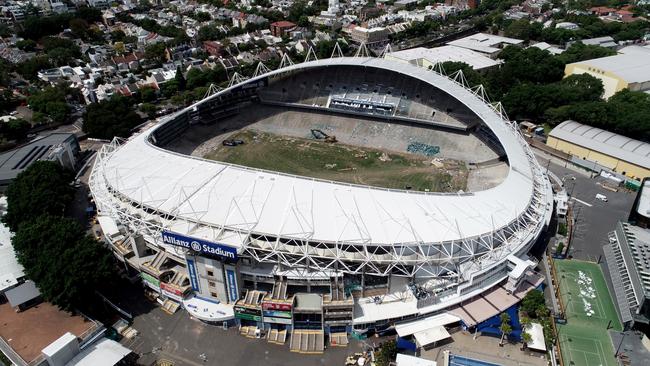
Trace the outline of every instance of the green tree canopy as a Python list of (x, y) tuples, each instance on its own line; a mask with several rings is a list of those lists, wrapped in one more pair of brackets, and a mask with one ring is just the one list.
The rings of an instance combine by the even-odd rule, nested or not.
[(584, 45), (581, 41), (573, 44), (566, 50), (562, 53), (556, 57), (560, 60), (565, 64), (583, 61), (585, 60), (615, 55), (616, 51), (606, 48), (594, 45)]
[(545, 306), (545, 301), (544, 297), (543, 292), (539, 291), (531, 291), (523, 298), (521, 305), (521, 310), (527, 313), (529, 317), (534, 318), (538, 317), (537, 310), (541, 307)]
[(145, 47), (145, 58), (153, 62), (162, 63), (165, 61), (165, 56), (166, 46), (163, 42), (159, 42)]
[(542, 24), (538, 22), (531, 22), (527, 19), (519, 19), (521, 20), (516, 20), (511, 23), (506, 27), (505, 32), (506, 36), (521, 39), (525, 41), (528, 41), (532, 39), (539, 39), (542, 32)]
[(69, 108), (66, 101), (66, 95), (72, 91), (66, 86), (61, 84), (53, 87), (48, 87), (36, 93), (28, 98), (28, 102), (32, 110), (48, 115), (54, 122), (64, 122), (69, 115)]
[(183, 91), (185, 90), (186, 86), (187, 83), (182, 70), (180, 66), (178, 66), (176, 70), (174, 81), (176, 82), (176, 87), (177, 85), (178, 90)]
[(36, 283), (44, 299), (67, 310), (85, 309), (91, 294), (107, 285), (113, 273), (112, 259), (109, 251), (98, 243), (93, 237), (86, 235), (83, 228), (75, 221), (68, 218), (45, 215), (38, 217), (33, 215), (32, 219), (21, 224), (12, 241), (17, 254), (18, 261), (24, 266), (26, 275)]
[(395, 358), (397, 354), (397, 346), (395, 340), (391, 340), (384, 343), (381, 347), (379, 351), (376, 355), (376, 364), (379, 366), (386, 366), (390, 365)]
[(25, 138), (31, 126), (27, 121), (21, 118), (16, 118), (2, 124), (1, 131), (2, 129), (2, 133), (6, 138), (14, 140), (21, 140)]
[(116, 96), (108, 100), (97, 103), (89, 104), (83, 116), (83, 130), (91, 137), (111, 140), (115, 137), (128, 137), (131, 133), (131, 129), (142, 122), (140, 117), (131, 106), (130, 102), (127, 98), (120, 96)]
[(21, 223), (27, 221), (44, 214), (55, 215), (63, 215), (66, 207), (73, 200), (73, 191), (69, 184), (73, 178), (72, 173), (54, 162), (44, 161), (37, 161), (21, 172), (9, 186), (6, 193), (8, 206), (7, 212), (2, 220), (13, 232), (17, 231)]
[(39, 56), (33, 57), (17, 65), (17, 71), (25, 78), (31, 80), (36, 80), (38, 71), (50, 68), (52, 67), (49, 57), (45, 55), (41, 55)]
[(140, 92), (141, 100), (144, 102), (150, 102), (155, 101), (157, 97), (156, 90), (152, 87), (151, 87), (145, 86), (147, 87), (143, 87), (139, 90)]

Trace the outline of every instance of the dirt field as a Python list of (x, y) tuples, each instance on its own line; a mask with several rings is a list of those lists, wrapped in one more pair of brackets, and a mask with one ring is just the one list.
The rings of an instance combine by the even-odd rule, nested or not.
[(468, 173), (464, 163), (448, 159), (438, 159), (432, 164), (433, 159), (413, 154), (386, 153), (376, 149), (364, 148), (336, 143), (329, 143), (318, 140), (283, 136), (247, 129), (229, 136), (231, 138), (244, 140), (246, 144), (235, 147), (219, 146), (205, 155), (206, 158), (240, 165), (329, 180), (389, 188), (442, 192), (455, 192), (466, 189), (467, 177)]

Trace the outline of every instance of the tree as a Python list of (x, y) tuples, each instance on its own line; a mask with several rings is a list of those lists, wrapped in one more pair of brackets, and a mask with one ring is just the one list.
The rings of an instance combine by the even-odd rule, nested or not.
[(207, 12), (198, 11), (194, 13), (194, 19), (195, 19), (200, 22), (205, 22), (211, 20), (211, 15)]
[(34, 94), (28, 98), (28, 102), (30, 105), (32, 110), (48, 115), (54, 122), (64, 122), (69, 115), (69, 108), (66, 99), (66, 95), (71, 91), (64, 83), (53, 87), (48, 87)]
[(145, 58), (153, 62), (159, 63), (163, 63), (166, 58), (166, 47), (164, 43), (160, 42), (154, 44), (146, 46), (145, 51)]
[(316, 15), (318, 9), (312, 6), (307, 6), (307, 1), (296, 1), (289, 7), (289, 13), (287, 19), (293, 22), (298, 22), (301, 17), (304, 16)]
[(17, 231), (21, 223), (27, 221), (44, 214), (53, 215), (63, 215), (64, 211), (73, 198), (73, 191), (69, 184), (73, 178), (72, 173), (54, 162), (46, 161), (36, 161), (17, 176), (7, 189), (6, 193), (8, 206), (7, 211), (2, 220), (13, 232)]
[(531, 335), (527, 331), (531, 324), (531, 319), (526, 316), (521, 316), (520, 318), (520, 322), (522, 330), (522, 334), (523, 348), (526, 349), (528, 344), (531, 340)]
[(543, 293), (540, 291), (534, 290), (536, 291), (531, 291), (526, 295), (522, 301), (521, 306), (521, 310), (525, 312), (528, 317), (536, 318), (538, 317), (537, 310), (541, 307), (539, 306), (545, 307), (545, 301)]
[[(85, 310), (89, 301), (89, 295), (100, 289), (108, 284), (113, 274), (113, 266), (110, 252), (92, 237), (87, 235), (82, 227), (74, 220), (62, 217), (46, 215), (32, 217), (31, 220), (22, 223), (12, 240), (17, 256), (18, 261), (23, 265), (26, 275), (36, 283), (44, 299), (66, 310), (73, 310), (78, 308)], [(50, 201), (57, 200), (53, 196)]]
[(74, 59), (81, 57), (81, 52), (78, 46), (72, 41), (68, 39), (56, 37), (46, 37), (41, 40), (44, 51), (46, 52), (52, 63), (58, 66), (64, 66), (69, 64)]
[(502, 313), (500, 316), (501, 323), (499, 329), (501, 332), (501, 337), (499, 345), (502, 346), (505, 338), (506, 337), (512, 332), (512, 328), (510, 324), (511, 318), (510, 320), (510, 316), (506, 313)]
[(155, 116), (158, 109), (155, 105), (148, 103), (142, 103), (144, 104), (140, 105), (139, 110), (143, 113), (147, 114), (148, 118), (152, 118)]
[(140, 90), (141, 101), (146, 102), (150, 102), (155, 101), (157, 97), (155, 88), (150, 87), (142, 87)]
[(191, 68), (187, 74), (186, 88), (189, 90), (194, 89), (198, 87), (206, 85), (207, 81), (205, 73), (200, 70), (196, 68)]
[(17, 118), (8, 121), (2, 125), (2, 131), (5, 136), (9, 139), (16, 140), (23, 140), (26, 136), (31, 126), (27, 121), (21, 118)]
[(179, 91), (183, 91), (186, 89), (186, 85), (187, 83), (180, 66), (178, 66), (176, 70), (175, 77), (176, 84), (178, 88)]
[(397, 354), (397, 348), (396, 341), (392, 340), (386, 342), (382, 344), (379, 351), (376, 355), (376, 364), (379, 366), (388, 366), (395, 358)]
[(532, 337), (529, 332), (523, 331), (522, 334), (523, 348), (526, 349), (527, 349), (528, 344), (531, 342), (532, 338)]
[(25, 39), (16, 42), (16, 47), (23, 51), (30, 52), (35, 50), (37, 45), (35, 41), (29, 39)]
[(176, 94), (179, 90), (178, 86), (178, 82), (175, 80), (169, 80), (161, 85), (161, 91), (162, 95), (166, 98), (170, 98)]
[(35, 80), (37, 76), (38, 71), (53, 67), (49, 60), (49, 56), (41, 55), (41, 56), (37, 56), (24, 61), (17, 66), (17, 72), (25, 78), (31, 80)]
[(298, 19), (297, 24), (298, 26), (303, 27), (309, 27), (310, 25), (309, 19), (308, 16), (304, 15), (303, 15)]
[(225, 33), (221, 31), (217, 28), (215, 24), (211, 24), (204, 26), (200, 27), (198, 33), (197, 37), (200, 42), (212, 40), (216, 40), (221, 39), (225, 36)]
[(128, 137), (134, 127), (141, 123), (141, 118), (135, 111), (126, 97), (120, 96), (116, 96), (108, 100), (97, 103), (89, 104), (83, 116), (83, 130), (91, 137), (111, 140), (115, 137)]
[(540, 37), (542, 30), (542, 24), (538, 22), (531, 22), (527, 19), (514, 20), (510, 25), (506, 27), (505, 32), (506, 36), (521, 39), (528, 41), (532, 39), (537, 39)]
[(582, 61), (592, 59), (610, 56), (615, 55), (616, 51), (606, 48), (594, 45), (585, 45), (581, 42), (576, 42), (561, 54), (555, 57), (560, 60), (565, 64), (573, 63)]
[(114, 42), (124, 42), (127, 36), (125, 32), (120, 29), (118, 29), (111, 32), (110, 33), (110, 37), (113, 41)]
[(69, 21), (69, 23), (71, 32), (78, 38), (87, 39), (87, 38), (89, 34), (89, 25), (87, 21), (83, 19), (79, 18), (75, 18)]

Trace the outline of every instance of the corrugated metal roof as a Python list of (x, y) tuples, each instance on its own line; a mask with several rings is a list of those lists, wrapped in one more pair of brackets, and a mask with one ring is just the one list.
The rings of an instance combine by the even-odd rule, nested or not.
[(640, 83), (650, 81), (650, 48), (638, 46), (629, 46), (620, 50), (618, 55), (599, 58), (577, 62), (569, 65), (584, 65), (613, 73), (629, 83)]
[(419, 59), (425, 59), (434, 64), (438, 62), (455, 61), (465, 62), (475, 70), (496, 66), (502, 62), (490, 58), (481, 53), (465, 48), (448, 45), (429, 49), (422, 47), (393, 52), (386, 57), (390, 59), (398, 59), (420, 63)]
[(578, 122), (570, 120), (561, 123), (550, 132), (549, 136), (557, 138), (613, 157), (633, 164), (645, 168), (650, 169), (650, 144), (636, 140), (598, 128), (578, 123)]

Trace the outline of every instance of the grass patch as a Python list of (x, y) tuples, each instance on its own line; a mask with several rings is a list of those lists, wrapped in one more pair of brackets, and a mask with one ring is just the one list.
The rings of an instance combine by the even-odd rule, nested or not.
[(463, 162), (448, 160), (442, 161), (443, 167), (438, 168), (431, 164), (431, 158), (405, 154), (387, 153), (377, 149), (370, 149), (336, 143), (327, 143), (322, 141), (282, 136), (251, 130), (244, 130), (235, 134), (229, 138), (245, 140), (245, 145), (234, 147), (219, 146), (204, 157), (206, 158), (251, 167), (310, 177), (385, 188), (404, 189), (410, 186), (411, 190), (441, 192), (455, 192), (466, 189), (467, 177), (468, 173)]

